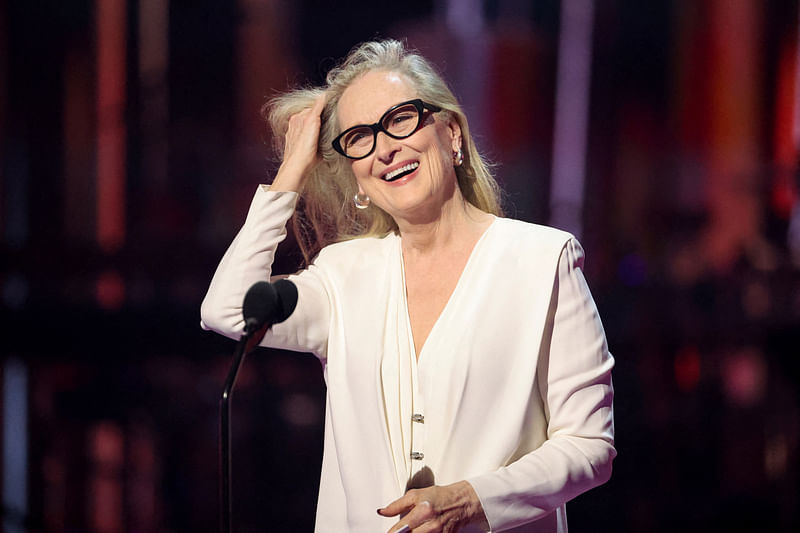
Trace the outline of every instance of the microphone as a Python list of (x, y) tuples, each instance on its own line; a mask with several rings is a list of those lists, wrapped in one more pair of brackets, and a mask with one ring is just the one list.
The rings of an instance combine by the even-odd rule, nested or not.
[(242, 309), (245, 323), (244, 331), (236, 348), (233, 359), (224, 387), (220, 403), (220, 490), (221, 494), (220, 507), (220, 532), (230, 533), (232, 529), (231, 470), (231, 398), (237, 375), (245, 356), (256, 347), (271, 326), (286, 320), (296, 308), (298, 297), (297, 286), (287, 279), (281, 279), (273, 284), (266, 281), (257, 282), (250, 287), (245, 296)]
[(260, 329), (266, 325), (268, 327), (286, 320), (296, 308), (298, 297), (297, 287), (294, 283), (286, 279), (281, 279), (273, 284), (265, 281), (257, 282), (250, 287), (245, 296), (243, 304), (243, 314), (245, 321), (245, 333), (251, 333)]

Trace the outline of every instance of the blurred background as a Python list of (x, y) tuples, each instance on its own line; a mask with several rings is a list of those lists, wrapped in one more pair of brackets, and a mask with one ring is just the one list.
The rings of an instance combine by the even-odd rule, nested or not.
[[(277, 167), (260, 109), (268, 97), (291, 86), (321, 83), (325, 72), (357, 42), (377, 37), (402, 37), (436, 63), (465, 106), (480, 147), (495, 164), (509, 216), (569, 229), (579, 236), (587, 252), (586, 270), (617, 362), (614, 379), (618, 455), (612, 480), (568, 505), (572, 531), (800, 531), (800, 205), (798, 195), (800, 128), (799, 10), (797, 0), (441, 0), (396, 2), (295, 0), (0, 0), (0, 360), (3, 532), (215, 532), (218, 526), (218, 400), (235, 343), (199, 329), (199, 305), (219, 259), (242, 222), (256, 185), (269, 180)], [(237, 531), (312, 531), (321, 460), (324, 387), (318, 362), (310, 356), (261, 349), (246, 360), (234, 397), (234, 510)], [(291, 273), (301, 261), (289, 238), (277, 270)]]

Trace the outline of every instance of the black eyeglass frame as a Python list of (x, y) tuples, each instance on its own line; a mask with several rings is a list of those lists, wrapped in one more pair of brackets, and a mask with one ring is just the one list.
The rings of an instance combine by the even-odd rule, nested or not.
[[(394, 105), (381, 116), (378, 122), (371, 124), (364, 124), (352, 126), (341, 133), (332, 141), (332, 146), (336, 152), (349, 159), (354, 160), (359, 160), (367, 157), (373, 153), (377, 144), (377, 133), (382, 132), (394, 139), (401, 139), (408, 138), (419, 130), (423, 120), (423, 114), (426, 109), (434, 113), (441, 111), (441, 107), (425, 102), (420, 99), (413, 99)], [(399, 108), (411, 104), (416, 108), (418, 115), (418, 123), (408, 134), (402, 135), (395, 135), (386, 130), (382, 124), (385, 118)], [(353, 130), (366, 127), (372, 131), (373, 137), (372, 147), (365, 155), (356, 157), (347, 155), (340, 142), (343, 137), (348, 133)]]

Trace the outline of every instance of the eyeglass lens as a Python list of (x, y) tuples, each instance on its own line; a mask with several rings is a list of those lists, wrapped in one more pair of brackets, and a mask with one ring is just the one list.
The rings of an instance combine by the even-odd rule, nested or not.
[[(380, 125), (383, 130), (394, 138), (403, 138), (411, 135), (419, 125), (420, 113), (416, 106), (410, 103), (392, 110), (382, 117)], [(341, 141), (341, 145), (348, 157), (362, 157), (372, 150), (377, 136), (369, 126), (363, 126), (349, 131)]]

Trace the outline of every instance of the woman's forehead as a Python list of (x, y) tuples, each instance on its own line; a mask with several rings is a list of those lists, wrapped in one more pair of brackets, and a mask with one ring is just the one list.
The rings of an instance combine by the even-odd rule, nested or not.
[(339, 126), (343, 129), (357, 124), (374, 123), (391, 107), (398, 103), (417, 97), (417, 92), (407, 78), (401, 74), (391, 71), (370, 71), (355, 80), (343, 93), (338, 102), (337, 111)]

